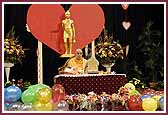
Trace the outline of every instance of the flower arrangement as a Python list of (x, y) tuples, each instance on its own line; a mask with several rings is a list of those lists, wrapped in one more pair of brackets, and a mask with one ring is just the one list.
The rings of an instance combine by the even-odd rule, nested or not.
[(124, 57), (124, 52), (122, 46), (120, 44), (113, 40), (113, 36), (108, 36), (106, 32), (105, 31), (104, 36), (100, 36), (99, 39), (98, 44), (96, 46), (96, 56), (100, 63), (103, 64), (110, 64), (114, 63), (119, 59), (123, 59)]
[(12, 85), (19, 87), (22, 91), (22, 92), (27, 89), (29, 88), (27, 87), (31, 86), (31, 83), (28, 81), (23, 81), (23, 79), (19, 79), (19, 80), (12, 79), (12, 81), (5, 82), (4, 87), (5, 88), (9, 87), (10, 86), (14, 86)]
[(21, 59), (26, 56), (25, 55), (25, 54), (24, 50), (20, 44), (19, 45), (18, 36), (16, 39), (15, 36), (14, 25), (10, 31), (9, 31), (5, 37), (4, 42), (4, 61), (7, 63), (12, 63), (16, 64), (17, 63), (21, 63)]

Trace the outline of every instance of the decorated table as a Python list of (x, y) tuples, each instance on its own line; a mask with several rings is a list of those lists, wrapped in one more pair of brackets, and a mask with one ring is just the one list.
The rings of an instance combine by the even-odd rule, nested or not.
[(116, 93), (118, 92), (118, 90), (120, 87), (125, 85), (126, 82), (127, 84), (127, 78), (125, 74), (92, 74), (76, 75), (60, 74), (61, 75), (56, 75), (54, 78), (54, 83), (56, 84), (60, 84), (64, 87), (67, 94), (75, 94), (79, 93), (86, 94), (91, 91), (92, 91), (98, 94), (102, 94), (102, 92), (105, 92), (109, 94)]

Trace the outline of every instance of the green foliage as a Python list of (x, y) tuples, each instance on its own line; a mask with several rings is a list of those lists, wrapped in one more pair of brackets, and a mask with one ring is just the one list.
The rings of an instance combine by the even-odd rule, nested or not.
[(163, 77), (164, 69), (164, 41), (161, 36), (161, 32), (158, 30), (156, 30), (152, 29), (154, 23), (152, 21), (148, 21), (150, 22), (147, 22), (146, 26), (143, 30), (142, 32), (139, 36), (136, 48), (136, 60), (132, 61), (129, 66), (130, 66), (129, 71), (129, 76), (131, 76), (135, 77), (139, 79), (146, 79), (146, 78), (151, 81), (157, 81), (157, 77), (159, 76)]
[[(149, 21), (144, 29), (142, 33), (139, 37), (139, 43), (137, 47), (137, 49), (142, 56), (142, 58), (145, 58), (145, 60), (143, 60), (143, 65), (146, 70), (148, 70), (144, 75), (148, 76), (152, 82), (157, 80), (158, 72), (163, 72), (162, 69), (164, 65), (163, 61), (164, 59), (164, 43), (162, 39), (161, 38), (161, 32), (157, 30), (152, 30), (153, 21)], [(161, 76), (164, 74), (160, 74)]]
[(143, 73), (142, 72), (138, 65), (137, 65), (135, 60), (133, 61), (129, 64), (129, 68), (128, 75), (128, 77), (129, 75), (128, 80), (133, 80), (131, 79), (136, 78), (142, 80)]
[(157, 90), (164, 89), (164, 82), (162, 81), (158, 81), (157, 84), (156, 88)]

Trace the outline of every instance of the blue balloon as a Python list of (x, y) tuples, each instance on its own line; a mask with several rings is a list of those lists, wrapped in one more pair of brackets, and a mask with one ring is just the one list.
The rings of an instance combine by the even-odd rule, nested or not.
[(4, 105), (4, 110), (8, 110), (10, 103), (5, 102)]
[(141, 96), (141, 98), (142, 102), (145, 98), (151, 98), (151, 96), (149, 95), (145, 95), (147, 94)]
[(5, 102), (15, 102), (20, 99), (22, 92), (20, 88), (16, 86), (10, 86), (4, 90), (4, 98)]
[(161, 110), (164, 110), (164, 96), (162, 96), (159, 100), (159, 106)]
[(7, 92), (7, 88), (4, 88), (4, 98)]

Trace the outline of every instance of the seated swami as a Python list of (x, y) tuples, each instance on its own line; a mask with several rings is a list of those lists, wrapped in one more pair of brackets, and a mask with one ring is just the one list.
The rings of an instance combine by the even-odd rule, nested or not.
[(63, 67), (62, 67), (58, 69), (60, 75), (61, 74), (75, 74), (73, 75), (80, 74), (84, 74), (85, 71), (87, 67), (87, 60), (82, 57), (83, 55), (83, 53), (81, 49), (77, 49), (74, 57), (71, 58), (67, 60)]

